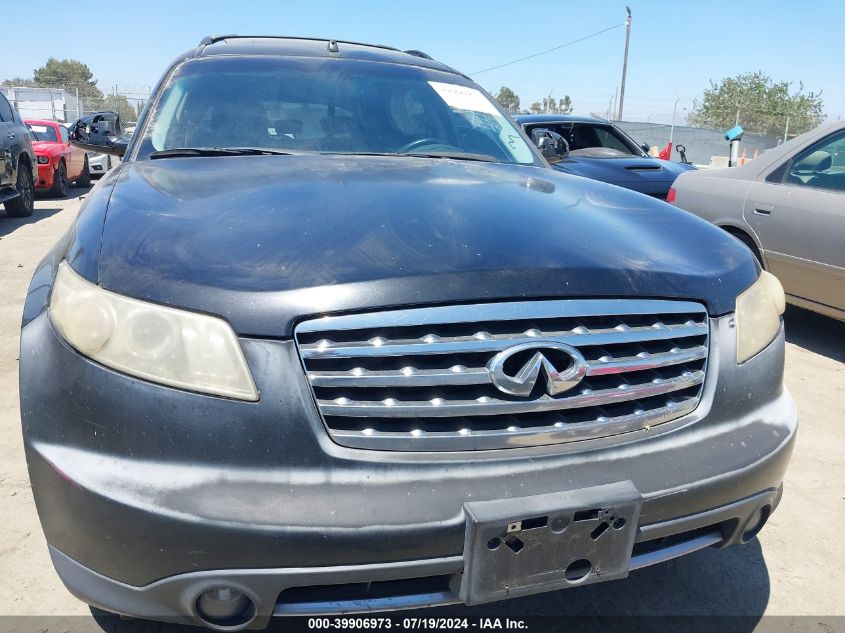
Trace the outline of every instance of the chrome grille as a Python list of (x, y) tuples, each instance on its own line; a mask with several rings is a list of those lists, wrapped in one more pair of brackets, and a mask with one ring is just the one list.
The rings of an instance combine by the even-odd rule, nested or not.
[[(438, 451), (487, 449), (560, 443), (619, 434), (664, 423), (693, 411), (698, 404), (705, 375), (709, 326), (706, 310), (700, 304), (682, 301), (646, 300), (559, 300), (421, 308), (321, 318), (300, 323), (295, 330), (296, 342), (318, 407), (333, 439), (341, 445), (372, 449)], [(536, 380), (528, 397), (509, 395), (496, 385), (490, 366), (494, 356), (523, 344), (546, 355), (543, 344), (560, 344), (573, 348), (572, 362), (583, 363), (583, 379), (572, 389), (553, 397), (544, 389), (542, 380)]]

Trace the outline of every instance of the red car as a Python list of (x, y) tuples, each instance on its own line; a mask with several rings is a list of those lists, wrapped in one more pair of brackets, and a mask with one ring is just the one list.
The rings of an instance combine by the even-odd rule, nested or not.
[(83, 187), (90, 186), (91, 181), (87, 155), (85, 151), (69, 144), (67, 127), (54, 121), (36, 120), (25, 120), (33, 136), (33, 147), (38, 165), (38, 178), (36, 184), (36, 189), (47, 189), (51, 195), (66, 196), (70, 182)]

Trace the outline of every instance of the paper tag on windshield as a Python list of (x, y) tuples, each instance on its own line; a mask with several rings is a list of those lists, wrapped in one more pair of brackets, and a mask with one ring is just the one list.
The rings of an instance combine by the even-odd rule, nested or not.
[(47, 127), (42, 125), (31, 125), (29, 126), (34, 132), (39, 133), (46, 133), (47, 131)]
[(473, 88), (447, 83), (432, 81), (428, 81), (429, 84), (437, 93), (450, 107), (455, 109), (480, 112), (495, 115), (499, 114), (490, 101), (479, 91)]

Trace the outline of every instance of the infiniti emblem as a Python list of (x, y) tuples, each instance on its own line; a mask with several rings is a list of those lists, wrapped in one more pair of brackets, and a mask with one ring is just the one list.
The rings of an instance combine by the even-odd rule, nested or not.
[(501, 351), (489, 361), (487, 368), (490, 373), (492, 381), (499, 390), (511, 395), (526, 397), (532, 393), (541, 373), (545, 375), (545, 392), (552, 397), (575, 387), (586, 375), (587, 363), (582, 354), (575, 348), (566, 344), (552, 341), (538, 341), (513, 346)]

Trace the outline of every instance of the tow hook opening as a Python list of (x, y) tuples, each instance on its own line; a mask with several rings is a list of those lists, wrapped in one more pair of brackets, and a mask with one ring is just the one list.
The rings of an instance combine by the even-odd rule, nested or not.
[(747, 522), (741, 538), (742, 543), (747, 543), (757, 536), (767, 522), (772, 510), (771, 505), (767, 504), (757, 509), (751, 516)]

